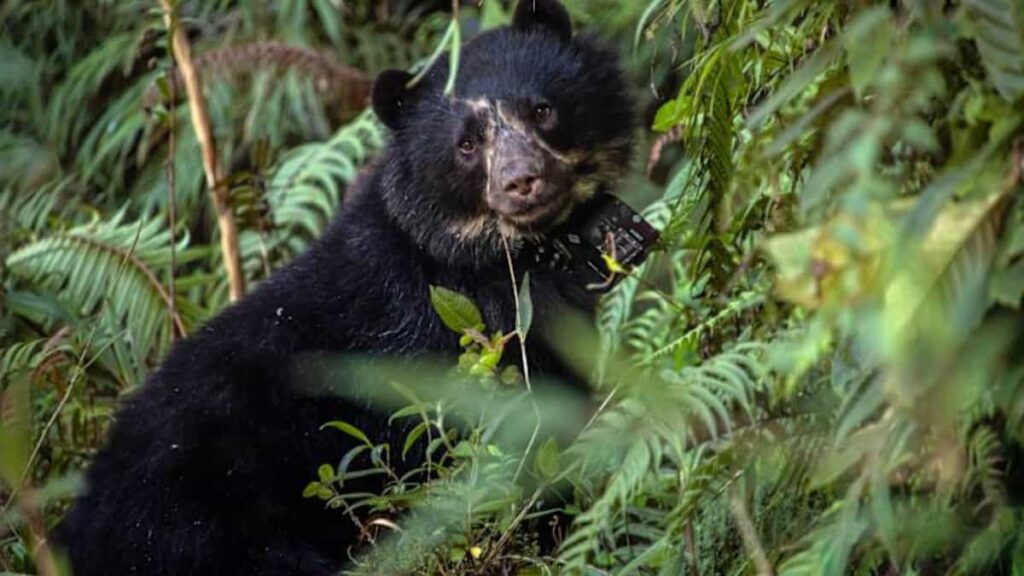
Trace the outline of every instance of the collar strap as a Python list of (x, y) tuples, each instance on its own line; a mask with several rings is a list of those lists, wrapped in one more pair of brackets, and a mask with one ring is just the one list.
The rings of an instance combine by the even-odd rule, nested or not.
[(584, 206), (565, 224), (546, 234), (543, 242), (525, 244), (522, 254), (523, 260), (533, 266), (566, 272), (589, 290), (600, 293), (607, 293), (623, 278), (622, 274), (613, 273), (608, 267), (604, 256), (609, 256), (627, 270), (642, 263), (659, 237), (658, 231), (638, 213), (619, 199), (607, 193), (600, 193)]

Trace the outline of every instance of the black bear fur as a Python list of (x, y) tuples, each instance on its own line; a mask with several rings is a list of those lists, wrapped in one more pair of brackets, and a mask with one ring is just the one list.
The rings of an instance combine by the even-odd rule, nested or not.
[[(336, 397), (312, 397), (295, 391), (296, 360), (308, 352), (362, 353), (411, 357), (435, 353), (453, 356), (459, 352), (458, 336), (444, 327), (429, 303), (428, 288), (436, 284), (469, 295), (482, 310), (488, 329), (513, 330), (514, 304), (500, 233), (511, 234), (513, 248), (528, 237), (543, 237), (543, 228), (499, 226), (482, 201), (486, 171), (460, 157), (457, 147), (466, 119), (466, 102), (474, 98), (500, 99), (517, 106), (544, 100), (558, 116), (539, 131), (549, 152), (571, 160), (568, 183), (578, 206), (597, 190), (611, 186), (625, 172), (630, 153), (631, 111), (627, 88), (614, 56), (589, 38), (572, 37), (568, 15), (556, 0), (522, 0), (511, 26), (486, 33), (464, 45), (454, 96), (443, 95), (448, 66), (443, 58), (414, 86), (408, 87), (409, 75), (394, 71), (383, 74), (374, 93), (374, 109), (394, 133), (389, 145), (347, 199), (327, 232), (304, 253), (173, 348), (164, 362), (122, 406), (108, 440), (87, 472), (86, 487), (54, 534), (77, 576), (122, 574), (169, 575), (244, 575), (332, 574), (342, 567), (358, 540), (355, 526), (343, 513), (325, 510), (322, 502), (300, 496), (319, 464), (335, 460), (354, 444), (341, 434), (318, 431), (323, 422), (341, 418), (365, 430), (376, 442), (399, 438), (378, 410)], [(531, 271), (536, 331), (566, 305), (592, 311), (593, 298), (571, 280), (543, 270)], [(553, 355), (539, 342), (528, 346), (531, 371), (560, 373)]]

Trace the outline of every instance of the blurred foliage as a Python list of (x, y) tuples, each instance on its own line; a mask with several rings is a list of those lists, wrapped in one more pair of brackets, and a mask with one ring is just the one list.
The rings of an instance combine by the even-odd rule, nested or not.
[[(597, 413), (534, 387), (528, 371), (506, 371), (508, 342), (529, 339), (529, 283), (519, 286), (520, 321), (516, 327), (482, 327), (465, 297), (436, 290), (433, 301), (448, 326), (464, 335), (460, 367), (365, 367), (392, 383), (380, 393), (409, 431), (400, 453), (342, 421), (326, 423), (324, 433), (349, 434), (360, 444), (317, 471), (305, 493), (359, 522), (373, 543), (354, 569), (369, 572), (572, 574), (1023, 574), (1024, 565), (1024, 207), (1020, 203), (1024, 147), (1024, 6), (1017, 0), (850, 2), (725, 0), (569, 1), (574, 18), (619, 46), (644, 103), (650, 173), (631, 176), (623, 193), (635, 200), (654, 198), (643, 212), (664, 234), (660, 250), (602, 301), (595, 335), (571, 318), (556, 345), (595, 387)], [(0, 476), (17, 496), (0, 504), (0, 570), (32, 572), (31, 544), (56, 517), (76, 484), (71, 480), (101, 440), (118, 396), (138, 385), (171, 343), (226, 304), (214, 226), (203, 191), (198, 149), (174, 82), (159, 14), (119, 0), (91, 2), (10, 0), (0, 6), (0, 169), (2, 317), (0, 321)], [(221, 49), (204, 78), (222, 159), (228, 164), (247, 280), (256, 283), (320, 233), (349, 183), (382, 143), (383, 131), (352, 97), (366, 86), (324, 91), (341, 65), (365, 73), (423, 62), (442, 41), (451, 21), (448, 2), (218, 2), (182, 2), (184, 24), (199, 56)], [(465, 1), (460, 14), (461, 37), (503, 22), (507, 6)], [(384, 494), (348, 494), (344, 481), (370, 473), (390, 478)], [(424, 466), (403, 476), (396, 465), (411, 450), (424, 450)], [(251, 48), (271, 41), (312, 51), (298, 53)], [(553, 556), (542, 555), (537, 542), (552, 534), (560, 545)], [(437, 373), (430, 388), (416, 387), (426, 369)], [(552, 527), (552, 508), (573, 522)], [(167, 194), (169, 156), (176, 194)]]

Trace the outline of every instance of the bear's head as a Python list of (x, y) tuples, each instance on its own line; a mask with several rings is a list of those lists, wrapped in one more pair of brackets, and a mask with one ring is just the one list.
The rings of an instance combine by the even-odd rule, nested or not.
[(513, 247), (525, 240), (541, 240), (545, 232), (566, 221), (577, 207), (589, 201), (598, 191), (613, 186), (626, 171), (631, 157), (632, 109), (628, 87), (614, 54), (598, 46), (594, 40), (573, 35), (569, 14), (557, 0), (520, 0), (511, 25), (485, 33), (462, 46), (453, 93), (445, 94), (449, 71), (447, 56), (443, 57), (415, 83), (408, 72), (392, 70), (381, 73), (373, 89), (373, 110), (394, 133), (383, 176), (384, 199), (390, 216), (436, 259), (456, 265), (486, 264), (503, 257), (504, 239)]

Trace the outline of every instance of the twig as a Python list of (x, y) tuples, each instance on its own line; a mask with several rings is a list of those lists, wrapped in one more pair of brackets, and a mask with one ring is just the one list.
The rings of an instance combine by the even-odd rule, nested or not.
[(684, 536), (689, 557), (689, 572), (692, 574), (700, 574), (697, 554), (698, 554), (695, 538), (693, 524), (692, 520), (687, 522), (684, 533)]
[(483, 563), (484, 566), (488, 566), (500, 552), (500, 551), (508, 541), (518, 525), (524, 520), (528, 512), (537, 502), (543, 493), (545, 486), (543, 485), (536, 489), (499, 539), (491, 549)]
[(519, 333), (518, 320), (521, 316), (520, 301), (518, 286), (510, 249), (506, 238), (502, 234), (502, 240), (511, 281), (514, 300), (514, 305), (517, 321), (516, 331), (520, 340), (521, 358), (523, 365), (523, 371), (525, 384), (527, 391), (532, 392), (532, 390), (525, 344), (526, 342), (526, 334)]
[(18, 506), (26, 516), (30, 533), (34, 542), (31, 554), (36, 564), (39, 576), (61, 576), (62, 572), (59, 567), (53, 551), (49, 544), (45, 529), (45, 523), (40, 513), (40, 508), (34, 491), (25, 491), (19, 499)]
[(734, 483), (730, 489), (730, 507), (740, 532), (741, 537), (745, 547), (750, 554), (757, 571), (758, 576), (774, 576), (774, 572), (761, 543), (750, 517), (745, 503), (739, 493)]
[[(177, 316), (175, 298), (176, 244), (176, 191), (175, 168), (176, 134), (176, 111), (173, 104), (168, 108), (168, 152), (166, 164), (166, 175), (168, 191), (168, 216), (170, 240), (170, 260), (168, 284), (168, 295), (167, 302), (169, 317), (171, 341), (175, 340), (176, 333), (175, 320)], [(177, 84), (171, 80), (170, 85), (170, 96), (172, 104), (177, 101)]]
[(192, 60), (190, 44), (184, 31), (178, 24), (172, 0), (159, 0), (163, 12), (165, 24), (169, 32), (173, 55), (185, 85), (193, 126), (201, 151), (206, 180), (220, 232), (220, 245), (229, 284), (229, 294), (232, 301), (240, 299), (244, 293), (245, 283), (240, 264), (237, 226), (228, 202), (223, 173), (218, 158), (208, 112), (202, 94), (200, 80)]
[(659, 135), (652, 145), (649, 152), (646, 169), (646, 174), (650, 176), (661, 157), (665, 147), (681, 140), (683, 136), (683, 129), (682, 125), (677, 125), (664, 134)]
[(516, 319), (516, 329), (520, 342), (521, 359), (525, 385), (531, 401), (535, 417), (535, 426), (513, 479), (513, 482), (517, 481), (522, 470), (539, 434), (541, 423), (541, 416), (536, 400), (533, 395), (526, 349), (526, 334), (519, 333), (519, 318), (521, 318), (520, 301), (516, 276), (509, 245), (506, 237), (502, 234), (502, 241), (505, 253), (512, 286)]
[(597, 419), (604, 411), (610, 403), (619, 390), (621, 386), (620, 384), (616, 384), (610, 392), (606, 395), (604, 399), (592, 415), (579, 434), (577, 438), (589, 429)]

